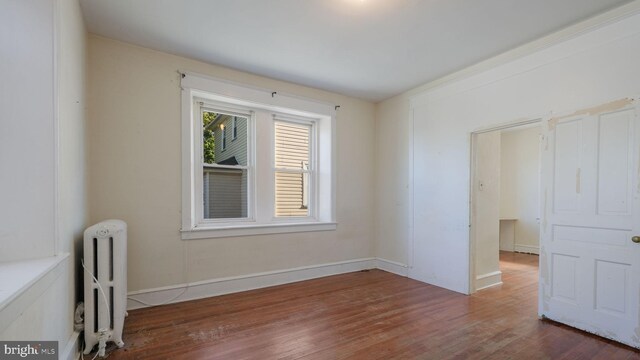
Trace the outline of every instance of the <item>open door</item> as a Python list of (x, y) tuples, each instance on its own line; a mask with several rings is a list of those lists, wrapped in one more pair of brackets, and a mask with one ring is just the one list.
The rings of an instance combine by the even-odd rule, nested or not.
[(542, 182), (542, 201), (539, 315), (640, 349), (640, 241), (640, 186), (639, 182), (640, 132), (635, 101), (624, 100), (565, 117), (543, 121)]

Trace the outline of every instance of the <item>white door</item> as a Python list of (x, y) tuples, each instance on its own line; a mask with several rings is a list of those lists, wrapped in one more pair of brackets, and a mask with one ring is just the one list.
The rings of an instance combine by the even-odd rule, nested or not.
[(640, 243), (633, 242), (633, 236), (640, 236), (639, 168), (640, 154), (640, 129), (634, 104), (630, 103), (615, 110), (604, 105), (599, 113), (587, 112), (583, 115), (553, 119), (544, 122), (542, 162), (542, 204), (539, 314), (550, 319), (640, 348)]

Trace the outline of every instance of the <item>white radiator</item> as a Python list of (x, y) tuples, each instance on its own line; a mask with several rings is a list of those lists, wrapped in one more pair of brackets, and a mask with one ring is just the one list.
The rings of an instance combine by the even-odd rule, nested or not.
[(120, 220), (108, 220), (94, 225), (86, 229), (84, 233), (84, 304), (85, 308), (84, 327), (85, 348), (84, 353), (88, 354), (97, 343), (99, 347), (99, 355), (104, 357), (104, 349), (107, 341), (114, 341), (118, 347), (124, 346), (122, 339), (124, 320), (126, 314), (127, 280), (126, 252), (127, 248), (127, 226), (125, 222)]

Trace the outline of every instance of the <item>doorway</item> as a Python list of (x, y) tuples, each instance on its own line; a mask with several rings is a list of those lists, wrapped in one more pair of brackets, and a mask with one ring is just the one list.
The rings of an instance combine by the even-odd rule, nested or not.
[(498, 127), (472, 133), (471, 144), (472, 153), (471, 176), (471, 218), (470, 285), (469, 294), (503, 284), (503, 270), (501, 266), (501, 259), (509, 258), (512, 252), (539, 255), (540, 219), (540, 137), (541, 129), (540, 120), (532, 120), (507, 126)]

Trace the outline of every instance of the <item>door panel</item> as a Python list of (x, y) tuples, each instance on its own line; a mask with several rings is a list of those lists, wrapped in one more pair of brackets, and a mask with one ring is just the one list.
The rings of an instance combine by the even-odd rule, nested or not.
[(611, 315), (619, 317), (623, 317), (628, 313), (627, 306), (628, 308), (627, 290), (629, 286), (628, 272), (631, 264), (624, 264), (602, 260), (596, 260), (595, 268), (596, 278), (595, 305), (595, 310)]
[[(629, 239), (629, 232), (622, 230), (606, 229), (591, 227), (581, 227), (571, 226), (553, 225), (552, 242), (570, 242), (599, 244), (607, 246), (619, 246), (626, 247)], [(576, 246), (576, 243), (572, 244), (568, 246)]]
[(633, 167), (632, 160), (633, 154), (631, 145), (633, 141), (632, 122), (634, 117), (631, 109), (610, 114), (606, 114), (599, 117), (599, 132), (598, 151), (599, 155), (598, 168), (598, 193), (597, 214), (602, 215), (631, 215), (631, 204), (629, 200), (631, 196), (632, 171)]
[(640, 348), (640, 245), (630, 241), (634, 235), (640, 235), (639, 191), (638, 187), (639, 131), (635, 105), (602, 113), (548, 120), (544, 125), (544, 147), (542, 157), (542, 170), (543, 202), (541, 237), (540, 314), (551, 319)]
[(581, 165), (582, 123), (580, 118), (572, 121), (562, 123), (557, 126), (555, 137), (555, 146), (557, 150), (555, 154), (555, 162), (554, 193), (557, 194), (554, 198), (554, 209), (556, 213), (578, 213), (580, 205), (580, 197), (578, 176)]
[(567, 302), (574, 305), (577, 305), (577, 270), (579, 257), (554, 253), (552, 255), (553, 259), (552, 266), (552, 284), (551, 293), (552, 299)]

